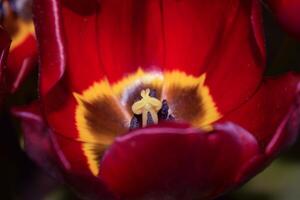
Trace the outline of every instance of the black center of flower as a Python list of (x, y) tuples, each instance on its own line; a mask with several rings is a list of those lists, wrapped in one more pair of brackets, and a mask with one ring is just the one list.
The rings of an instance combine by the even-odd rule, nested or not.
[(155, 124), (161, 121), (174, 120), (174, 118), (169, 112), (169, 107), (167, 102), (168, 101), (164, 99), (162, 102), (158, 100), (156, 90), (152, 89), (141, 90), (141, 98), (137, 98), (139, 99), (132, 105), (132, 110), (134, 114), (131, 120), (130, 125), (130, 130), (143, 127), (150, 125)]

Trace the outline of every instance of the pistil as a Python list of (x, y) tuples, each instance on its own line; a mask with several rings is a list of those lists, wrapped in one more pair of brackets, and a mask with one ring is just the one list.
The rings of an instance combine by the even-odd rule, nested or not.
[(151, 89), (141, 90), (141, 98), (137, 98), (139, 99), (132, 105), (132, 110), (134, 114), (130, 122), (130, 126), (129, 129), (132, 130), (150, 125), (155, 124), (156, 124), (161, 121), (172, 121), (175, 119), (173, 115), (169, 113), (169, 107), (168, 103), (165, 99), (161, 101), (157, 98), (156, 93), (156, 91)]
[(139, 101), (135, 102), (132, 106), (132, 110), (134, 114), (139, 115), (141, 114), (142, 116), (142, 126), (144, 127), (148, 125), (148, 121), (149, 122), (156, 124), (158, 123), (158, 113), (159, 111), (162, 107), (162, 102), (156, 98), (151, 95), (150, 97), (150, 90), (149, 88), (145, 90), (142, 90), (141, 93), (141, 97), (142, 97)]

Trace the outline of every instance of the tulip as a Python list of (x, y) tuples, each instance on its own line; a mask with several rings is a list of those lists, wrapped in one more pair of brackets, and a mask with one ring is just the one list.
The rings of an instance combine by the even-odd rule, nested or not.
[(227, 0), (223, 1), (211, 0), (154, 1), (94, 0), (84, 1), (34, 0), (34, 14), (40, 57), (40, 102), (29, 109), (15, 110), (15, 114), (22, 118), (25, 137), (25, 148), (30, 156), (41, 166), (62, 179), (85, 199), (211, 199), (235, 188), (244, 183), (267, 166), (277, 154), (295, 141), (297, 134), (299, 115), (299, 78), (296, 74), (290, 73), (277, 77), (264, 77), (266, 59), (260, 5), (259, 0)]

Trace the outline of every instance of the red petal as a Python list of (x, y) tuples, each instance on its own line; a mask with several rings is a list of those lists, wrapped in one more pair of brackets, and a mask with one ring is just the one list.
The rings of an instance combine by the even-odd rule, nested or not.
[(118, 0), (102, 0), (100, 5), (101, 10), (98, 15), (98, 30), (99, 32), (98, 43), (100, 55), (107, 75), (112, 81), (120, 79), (127, 73), (134, 71), (139, 67), (146, 68), (152, 67), (153, 69), (160, 68), (164, 65), (164, 49), (162, 15), (162, 4), (160, 0), (146, 1), (142, 1), (130, 0), (126, 1)]
[[(66, 145), (62, 145), (63, 149), (58, 148), (57, 143), (63, 141), (59, 136), (55, 137), (41, 116), (38, 103), (35, 103), (30, 106), (17, 108), (13, 109), (13, 114), (21, 119), (21, 123), (24, 137), (25, 150), (31, 159), (33, 160), (49, 174), (61, 181), (63, 181), (68, 184), (78, 192), (83, 197), (91, 199), (112, 199), (110, 195), (106, 190), (104, 185), (98, 178), (86, 173), (86, 171), (76, 171), (77, 166), (81, 166), (85, 163), (80, 159), (80, 148), (77, 146), (67, 144), (74, 144), (68, 140), (64, 141)], [(76, 163), (78, 165), (70, 165), (69, 160), (66, 160), (63, 150), (68, 149), (67, 146), (71, 146), (74, 148), (68, 152), (78, 159), (72, 159), (72, 164)], [(76, 144), (79, 143), (72, 141)]]
[(100, 166), (100, 176), (112, 191), (121, 198), (126, 198), (131, 199), (144, 197), (153, 198), (153, 199), (167, 197), (177, 199), (210, 198), (219, 194), (231, 188), (236, 184), (235, 179), (237, 175), (247, 162), (259, 154), (259, 149), (255, 139), (246, 131), (232, 124), (223, 124), (217, 125), (214, 131), (207, 133), (194, 129), (185, 127), (181, 128), (171, 125), (163, 127), (158, 126), (137, 130), (125, 136), (117, 138), (116, 141), (106, 153)]
[(0, 26), (0, 107), (2, 102), (2, 101), (7, 88), (6, 88), (4, 76), (6, 75), (5, 72), (6, 72), (5, 69), (6, 61), (9, 49), (9, 48), (11, 41), (7, 33)]
[[(52, 127), (55, 127), (56, 130), (74, 138), (77, 137), (77, 133), (74, 120), (70, 115), (74, 115), (75, 99), (73, 99), (71, 88), (76, 87), (80, 90), (84, 89), (95, 80), (95, 77), (100, 78), (100, 76), (97, 77), (97, 71), (92, 71), (94, 60), (95, 54), (88, 51), (85, 50), (91, 46), (89, 42), (85, 47), (77, 47), (74, 51), (79, 50), (78, 54), (73, 56), (74, 60), (67, 60), (67, 48), (65, 38), (65, 34), (61, 16), (62, 13), (61, 2), (56, 0), (42, 0), (44, 1), (35, 0), (33, 4), (34, 19), (36, 27), (37, 38), (39, 45), (41, 75), (40, 78), (40, 91), (43, 98), (43, 105), (45, 105), (45, 111), (47, 115), (53, 112), (54, 114), (51, 119), (48, 119)], [(77, 81), (72, 85), (67, 79), (62, 79), (66, 69), (66, 65), (68, 62), (75, 63), (74, 72), (77, 76), (72, 78)], [(91, 56), (83, 57), (84, 59), (80, 62), (76, 65), (76, 59), (81, 57), (81, 53), (85, 55), (91, 53)], [(90, 69), (90, 80), (88, 79), (86, 74)], [(66, 122), (61, 120), (62, 119), (70, 119)], [(60, 112), (57, 111), (61, 108)], [(83, 5), (82, 8), (86, 8)], [(77, 33), (76, 29), (74, 33)]]
[(0, 77), (2, 77), (3, 76), (2, 71), (4, 67), (5, 63), (6, 65), (6, 60), (8, 51), (11, 41), (9, 37), (9, 36), (6, 31), (5, 32), (1, 26), (0, 29), (0, 51), (1, 53), (0, 58), (0, 62), (1, 66), (0, 64), (1, 70)]
[(300, 85), (298, 82), (297, 93), (297, 97), (294, 104), (291, 107), (289, 111), (284, 118), (281, 123), (278, 127), (274, 135), (270, 141), (266, 149), (266, 152), (267, 156), (271, 157), (271, 158), (275, 156), (287, 147), (288, 147), (295, 143), (300, 131), (300, 120), (299, 122), (300, 116)]
[(287, 120), (287, 115), (295, 99), (297, 92), (297, 86), (299, 82), (299, 77), (295, 76), (291, 74), (289, 74), (282, 77), (274, 79), (269, 78), (262, 84), (260, 88), (252, 98), (246, 103), (239, 108), (223, 118), (222, 121), (232, 121), (237, 124), (244, 128), (253, 134), (259, 142), (261, 146), (265, 147), (270, 141), (274, 137), (278, 137), (280, 134), (282, 138), (289, 139), (284, 137), (284, 132), (282, 132), (285, 128)]
[(300, 18), (299, 14), (300, 8), (300, 1), (298, 0), (268, 0), (268, 2), (273, 10), (276, 17), (280, 24), (284, 27), (286, 31), (293, 35), (297, 38), (300, 39)]
[(51, 142), (51, 131), (46, 124), (43, 119), (39, 111), (39, 103), (34, 103), (30, 106), (14, 108), (12, 112), (15, 116), (21, 119), (21, 125), (23, 132), (24, 142), (24, 146), (25, 150), (30, 158), (35, 161), (38, 165), (48, 173), (53, 176), (57, 178), (62, 179), (59, 168), (59, 165), (57, 164), (56, 157), (57, 153), (54, 149)]
[[(263, 41), (261, 39), (262, 33), (256, 31), (260, 26), (260, 17), (256, 18), (259, 8), (256, 0), (252, 1), (229, 0), (221, 1), (213, 0), (196, 1), (198, 0), (176, 1), (166, 0), (163, 5), (164, 11), (164, 19), (166, 47), (166, 65), (167, 69), (171, 69), (178, 68), (193, 74), (198, 74), (209, 68), (228, 68), (237, 70), (241, 70), (238, 65), (233, 65), (235, 60), (240, 58), (231, 51), (239, 52), (238, 55), (245, 55), (246, 59), (242, 64), (247, 64), (249, 60), (252, 62), (256, 59), (254, 51), (257, 49), (253, 48), (258, 45), (262, 51), (256, 53), (264, 55)], [(220, 66), (214, 66), (212, 63), (215, 59)], [(242, 52), (237, 50), (245, 47)], [(230, 51), (228, 54), (226, 53), (225, 49)], [(255, 17), (252, 24), (251, 18)], [(232, 55), (231, 59), (226, 55)], [(255, 35), (252, 29), (255, 28)], [(240, 44), (235, 42), (240, 40)], [(250, 2), (253, 2), (253, 8)]]
[(210, 89), (210, 92), (215, 102), (221, 113), (225, 113), (237, 107), (244, 102), (254, 93), (262, 79), (262, 74), (265, 69), (265, 52), (262, 26), (261, 7), (260, 2), (256, 0), (250, 1), (233, 1), (230, 3), (227, 1), (221, 1), (225, 4), (227, 3), (229, 8), (224, 12), (231, 13), (231, 17), (227, 17), (222, 29), (217, 33), (222, 36), (215, 36), (218, 38), (222, 37), (213, 50), (214, 52), (206, 65), (207, 73), (207, 78), (206, 83)]
[[(33, 4), (33, 10), (35, 18), (35, 25), (39, 47), (40, 58), (41, 72), (41, 93), (44, 94), (48, 92), (57, 82), (62, 76), (64, 72), (66, 60), (65, 55), (65, 50), (63, 42), (63, 35), (60, 30), (61, 24), (60, 13), (58, 7), (58, 2), (54, 0), (35, 0)], [(48, 76), (44, 76), (45, 73)]]

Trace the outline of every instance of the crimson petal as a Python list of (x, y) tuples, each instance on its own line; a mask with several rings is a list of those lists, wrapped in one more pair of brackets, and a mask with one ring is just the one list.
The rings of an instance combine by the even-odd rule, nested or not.
[[(48, 74), (41, 79), (41, 93), (44, 94), (48, 92), (56, 83), (62, 76), (64, 72), (65, 68), (65, 51), (63, 43), (63, 35), (60, 30), (61, 20), (58, 15), (59, 15), (58, 6), (58, 2), (51, 0), (40, 1), (36, 0), (33, 4), (34, 19), (37, 36), (40, 59), (41, 71), (42, 74)], [(44, 14), (48, 17), (43, 17)], [(48, 39), (42, 39), (46, 37)]]
[(5, 74), (6, 61), (10, 45), (11, 41), (7, 33), (0, 26), (0, 107), (7, 89), (6, 87), (4, 78)]
[(21, 119), (21, 124), (23, 132), (24, 138), (24, 146), (25, 150), (30, 158), (34, 161), (46, 172), (53, 177), (58, 181), (62, 181), (67, 184), (71, 187), (75, 189), (79, 196), (90, 199), (112, 199), (112, 195), (106, 191), (105, 187), (101, 181), (95, 177), (90, 175), (90, 176), (79, 174), (75, 174), (71, 171), (67, 160), (65, 160), (64, 155), (58, 147), (57, 142), (58, 137), (54, 137), (53, 132), (49, 128), (41, 115), (38, 101), (28, 106), (15, 108), (11, 111), (15, 116)]
[(207, 132), (174, 124), (170, 124), (163, 127), (159, 126), (151, 127), (137, 130), (125, 136), (117, 138), (116, 141), (106, 153), (100, 165), (100, 177), (114, 193), (122, 199), (148, 198), (163, 199), (168, 197), (178, 199), (191, 199), (196, 197), (200, 199), (207, 199), (218, 195), (227, 190), (232, 188), (242, 180), (235, 180), (239, 173), (248, 162), (260, 154), (260, 149), (254, 137), (246, 131), (231, 123), (218, 124), (213, 132)]
[[(161, 9), (162, 17), (165, 61), (164, 64), (164, 69), (169, 70), (179, 69), (181, 71), (198, 76), (203, 73), (206, 73), (206, 84), (210, 88), (210, 92), (219, 109), (222, 113), (226, 113), (236, 107), (247, 99), (256, 89), (261, 80), (265, 67), (265, 61), (266, 57), (262, 25), (261, 4), (259, 0), (248, 0), (244, 1), (236, 0), (226, 0), (222, 1), (214, 0), (193, 0), (179, 1), (167, 0), (162, 3)], [(243, 90), (240, 84), (235, 83), (242, 83)]]
[(120, 0), (100, 0), (100, 9), (97, 14), (97, 27), (99, 34), (96, 39), (99, 49), (99, 56), (103, 62), (103, 66), (107, 75), (111, 81), (118, 80), (128, 73), (135, 71), (139, 67), (146, 69), (157, 69), (161, 70), (164, 66), (164, 58), (165, 54), (163, 22), (163, 4), (160, 0), (144, 1), (130, 0), (126, 1)]
[(21, 120), (21, 126), (23, 131), (24, 143), (24, 148), (30, 158), (38, 164), (42, 168), (48, 173), (54, 177), (61, 180), (62, 179), (56, 160), (57, 159), (55, 155), (57, 154), (54, 149), (51, 142), (51, 131), (44, 121), (40, 113), (39, 108), (39, 103), (36, 102), (28, 106), (18, 107), (12, 108), (12, 113)]
[[(280, 77), (267, 78), (262, 84), (258, 91), (254, 95), (249, 101), (228, 115), (224, 117), (221, 121), (231, 121), (238, 124), (250, 132), (255, 136), (259, 143), (262, 147), (266, 147), (270, 141), (274, 138), (291, 139), (292, 141), (293, 137), (285, 137), (288, 135), (285, 128), (289, 118), (293, 111), (292, 107), (295, 100), (298, 92), (299, 76), (291, 73)], [(281, 142), (284, 142), (282, 139)], [(290, 143), (286, 141), (285, 142)]]
[(298, 82), (297, 88), (297, 92), (294, 104), (290, 107), (289, 112), (287, 113), (282, 121), (278, 127), (274, 135), (266, 148), (266, 155), (271, 158), (275, 156), (283, 150), (295, 143), (300, 131), (300, 121), (299, 123), (300, 115), (300, 85)]

